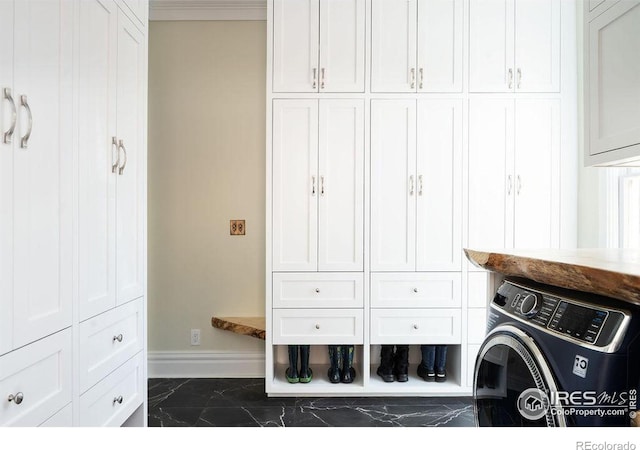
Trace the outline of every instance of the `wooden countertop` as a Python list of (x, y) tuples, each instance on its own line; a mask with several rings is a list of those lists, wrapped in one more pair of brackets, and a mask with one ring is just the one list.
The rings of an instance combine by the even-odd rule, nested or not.
[(464, 249), (467, 258), (478, 267), (507, 276), (514, 276), (526, 278), (544, 284), (616, 298), (640, 306), (640, 250), (620, 249), (562, 249), (528, 250), (484, 250)]
[(230, 331), (234, 333), (253, 337), (264, 340), (266, 335), (265, 326), (265, 317), (217, 317), (213, 316), (211, 321), (214, 328)]

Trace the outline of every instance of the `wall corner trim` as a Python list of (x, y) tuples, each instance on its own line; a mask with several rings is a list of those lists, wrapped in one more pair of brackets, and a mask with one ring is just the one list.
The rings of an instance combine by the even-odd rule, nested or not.
[(266, 0), (150, 0), (150, 8), (149, 21), (187, 21), (191, 20), (208, 21), (225, 21), (240, 20), (255, 21), (266, 20), (267, 10)]
[(209, 351), (148, 351), (148, 378), (265, 378), (265, 352)]

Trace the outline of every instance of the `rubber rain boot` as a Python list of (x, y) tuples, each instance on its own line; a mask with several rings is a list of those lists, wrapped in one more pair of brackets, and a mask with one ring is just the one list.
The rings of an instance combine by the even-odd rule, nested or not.
[(394, 358), (393, 345), (381, 345), (381, 362), (378, 368), (376, 373), (386, 382), (394, 382), (394, 375), (393, 371), (394, 365)]
[(310, 345), (301, 345), (300, 348), (300, 359), (301, 361), (299, 375), (299, 382), (304, 383), (309, 383), (312, 379), (312, 371), (309, 365), (309, 361)]
[(330, 363), (330, 367), (328, 371), (328, 378), (331, 383), (339, 383), (341, 379), (340, 368), (340, 363), (341, 349), (339, 346), (332, 345), (328, 346)]
[(342, 375), (341, 379), (342, 383), (351, 383), (355, 380), (356, 372), (353, 366), (354, 350), (355, 350), (353, 345), (346, 345), (341, 347), (342, 351)]
[(396, 380), (400, 382), (404, 382), (408, 381), (408, 372), (409, 366), (408, 359), (409, 349), (408, 345), (403, 345), (401, 346), (397, 346), (394, 361), (394, 373)]
[(298, 346), (294, 345), (288, 345), (289, 363), (289, 367), (286, 369), (285, 374), (286, 378), (289, 383), (299, 383), (299, 377), (297, 369), (298, 351)]

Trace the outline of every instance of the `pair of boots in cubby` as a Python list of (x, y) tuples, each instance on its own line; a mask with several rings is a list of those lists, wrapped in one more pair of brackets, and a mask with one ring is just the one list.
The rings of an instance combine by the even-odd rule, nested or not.
[[(289, 383), (307, 383), (311, 381), (313, 374), (311, 369), (309, 366), (309, 361), (310, 345), (288, 345), (289, 367), (286, 369), (285, 374), (286, 378)], [(300, 367), (298, 371), (298, 353), (300, 356)]]
[(409, 345), (381, 345), (381, 361), (376, 373), (386, 382), (391, 382), (395, 381), (404, 382), (408, 381), (409, 355)]
[(446, 363), (447, 349), (447, 345), (421, 345), (422, 360), (417, 369), (417, 375), (426, 381), (445, 382), (447, 378), (446, 368), (445, 367)]
[(340, 382), (345, 383), (351, 383), (355, 380), (356, 372), (353, 367), (354, 347), (353, 345), (347, 345), (339, 346), (331, 345), (328, 350), (329, 351), (330, 367), (328, 371), (328, 377), (330, 382), (335, 384)]

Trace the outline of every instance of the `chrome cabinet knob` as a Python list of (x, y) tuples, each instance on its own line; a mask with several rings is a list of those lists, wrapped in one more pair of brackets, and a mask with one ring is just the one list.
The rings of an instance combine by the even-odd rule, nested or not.
[(417, 330), (419, 327), (416, 323), (415, 325), (414, 323), (413, 328)]
[(414, 293), (418, 293), (418, 288), (414, 288), (413, 291)]
[(320, 329), (320, 325), (318, 323), (317, 325), (316, 323), (315, 328), (319, 330)]
[(8, 396), (8, 400), (9, 402), (13, 402), (18, 405), (22, 403), (24, 399), (24, 394), (21, 392), (16, 393), (18, 394), (11, 394)]
[(315, 291), (316, 293), (320, 293), (320, 289), (318, 288), (316, 288)]
[(113, 342), (118, 341), (118, 342), (122, 342), (123, 340), (123, 334), (120, 334), (116, 336), (113, 336)]
[(122, 404), (123, 400), (123, 398), (121, 395), (117, 397), (114, 397), (113, 401), (113, 405), (117, 404), (115, 403)]

